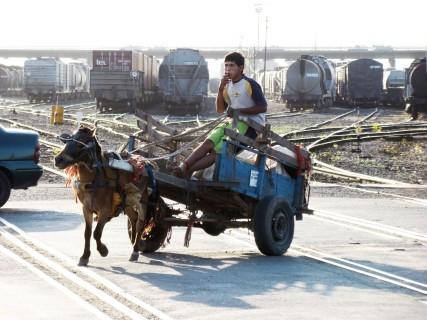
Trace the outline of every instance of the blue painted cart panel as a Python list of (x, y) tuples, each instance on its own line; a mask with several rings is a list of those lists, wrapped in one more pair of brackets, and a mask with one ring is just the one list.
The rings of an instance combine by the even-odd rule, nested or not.
[(219, 182), (238, 182), (237, 186), (230, 188), (234, 191), (259, 200), (267, 196), (272, 195), (285, 197), (288, 201), (289, 205), (294, 208), (294, 203), (297, 203), (295, 190), (300, 190), (301, 179), (295, 179), (287, 175), (279, 173), (280, 170), (273, 169), (271, 170), (266, 169), (266, 163), (267, 157), (262, 154), (258, 154), (258, 160), (256, 164), (252, 164), (236, 159), (236, 155), (228, 150), (229, 142), (225, 141), (222, 151), (217, 160), (217, 178)]

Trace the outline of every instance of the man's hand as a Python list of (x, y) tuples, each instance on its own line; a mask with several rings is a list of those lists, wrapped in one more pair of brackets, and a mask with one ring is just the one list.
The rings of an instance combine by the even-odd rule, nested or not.
[(227, 116), (231, 118), (232, 118), (236, 115), (237, 116), (240, 114), (239, 110), (231, 108), (232, 107), (228, 107), (226, 111)]
[(228, 74), (224, 74), (224, 75), (221, 80), (219, 88), (219, 91), (222, 92), (226, 86), (230, 81), (231, 80), (229, 75)]

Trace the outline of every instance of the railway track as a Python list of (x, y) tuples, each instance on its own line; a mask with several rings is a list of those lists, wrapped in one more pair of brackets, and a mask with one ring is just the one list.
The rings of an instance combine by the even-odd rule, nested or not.
[(378, 109), (375, 109), (375, 110), (360, 120), (354, 122), (348, 126), (347, 126), (342, 129), (337, 130), (330, 133), (325, 137), (322, 137), (316, 140), (306, 147), (307, 150), (310, 151), (312, 150), (323, 141), (325, 141), (338, 134), (342, 132), (351, 128), (354, 128), (361, 123), (365, 122), (376, 114), (378, 113)]
[[(410, 291), (418, 294), (427, 295), (427, 284), (416, 281), (406, 277), (404, 277), (359, 263), (356, 263), (350, 260), (339, 257), (318, 249), (294, 244), (293, 243), (288, 252), (308, 258), (308, 259), (317, 261), (337, 268), (342, 269), (387, 283)], [(239, 241), (256, 250), (258, 249), (252, 242), (253, 238), (251, 234), (245, 233), (239, 230), (235, 230), (232, 235), (225, 235)]]
[(305, 127), (301, 129), (294, 130), (290, 132), (286, 133), (281, 137), (285, 138), (288, 138), (294, 135), (307, 132), (307, 131), (320, 128), (337, 120), (345, 117), (356, 112), (356, 108), (351, 110), (343, 113), (330, 119), (315, 124), (310, 126)]
[(367, 220), (329, 211), (321, 210), (314, 208), (314, 215), (308, 217), (311, 219), (316, 219), (329, 222), (336, 223), (347, 227), (354, 228), (357, 230), (361, 230), (365, 232), (373, 232), (376, 234), (389, 235), (400, 238), (404, 239), (413, 240), (420, 242), (427, 243), (427, 235), (384, 224)]
[(138, 299), (111, 282), (86, 268), (77, 267), (74, 260), (36, 240), (31, 238), (24, 231), (0, 217), (0, 251), (55, 286), (78, 302), (96, 317), (100, 319), (148, 319), (171, 320), (169, 316), (147, 303)]
[[(427, 134), (427, 123), (411, 123), (379, 124), (379, 128), (384, 128), (384, 131), (378, 132), (363, 132), (355, 133), (355, 128), (360, 128), (365, 131), (372, 130), (372, 125), (363, 125), (361, 124), (379, 112), (376, 110), (364, 118), (344, 127), (336, 127), (328, 128), (323, 126), (329, 124), (333, 124), (336, 120), (341, 119), (356, 112), (358, 110), (352, 109), (332, 118), (299, 130), (291, 132), (284, 135), (289, 137), (306, 133), (321, 132), (328, 132), (327, 136), (320, 136), (304, 138), (301, 137), (289, 139), (294, 142), (312, 142), (307, 148), (312, 149), (325, 147), (339, 143), (368, 140), (383, 138), (399, 138), (406, 137), (423, 136)], [(97, 128), (106, 132), (108, 137), (101, 136), (110, 143), (109, 134), (118, 137), (110, 141), (120, 139), (126, 141), (130, 135), (138, 136), (140, 131), (136, 124), (112, 119), (108, 119), (89, 114), (84, 118), (90, 121), (79, 120), (77, 115), (66, 111), (65, 121), (74, 124), (84, 124), (93, 127), (96, 121)], [(353, 181), (365, 181), (379, 183), (388, 183), (394, 185), (408, 185), (387, 179), (383, 179), (346, 170), (321, 163), (315, 159), (316, 166), (314, 169), (314, 173), (336, 177), (340, 179), (347, 179)], [(189, 123), (196, 123), (195, 129), (203, 126), (202, 122), (211, 121), (211, 119), (203, 119), (197, 115), (189, 119), (188, 117), (173, 117), (168, 115), (158, 121), (168, 127), (176, 125), (179, 129), (182, 125), (187, 129)], [(56, 138), (55, 134), (49, 133), (45, 130), (33, 126), (29, 126), (17, 121), (2, 118), (1, 120), (6, 121), (15, 125), (38, 131), (42, 134), (46, 134), (51, 137)], [(29, 104), (23, 103), (22, 107), (17, 111), (23, 113), (46, 117), (50, 117), (50, 111), (35, 111), (24, 106)], [(160, 141), (168, 141), (168, 136), (163, 137), (158, 137)], [(68, 105), (68, 107), (74, 108), (83, 104)], [(283, 113), (273, 114), (273, 116), (281, 116), (287, 112)], [(49, 141), (45, 140), (43, 144), (49, 147)], [(50, 147), (59, 147), (51, 143)], [(8, 107), (13, 109), (16, 104)], [(392, 130), (396, 128), (401, 128), (401, 130)], [(100, 122), (106, 124), (101, 126)], [(117, 144), (122, 145), (123, 141)], [(193, 139), (186, 140), (190, 141), (195, 140)]]

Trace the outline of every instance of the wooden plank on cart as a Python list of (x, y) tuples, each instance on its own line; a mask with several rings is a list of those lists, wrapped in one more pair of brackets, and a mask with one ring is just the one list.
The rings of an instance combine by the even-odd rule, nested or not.
[[(294, 152), (295, 148), (295, 144), (285, 139), (271, 130), (268, 130), (268, 132), (265, 132), (265, 127), (264, 127), (258, 123), (253, 120), (248, 118), (243, 122), (246, 122), (249, 126), (253, 128), (258, 132), (263, 133), (270, 137), (272, 141), (273, 141), (282, 146), (287, 148), (293, 152)], [(307, 151), (305, 149), (301, 148), (300, 150), (302, 155), (307, 158), (309, 155)]]
[(136, 116), (142, 120), (143, 120), (148, 123), (149, 121), (152, 125), (152, 126), (159, 130), (169, 134), (171, 135), (175, 135), (179, 132), (175, 129), (171, 128), (171, 127), (164, 124), (159, 121), (155, 120), (152, 116), (142, 111), (137, 109), (136, 112)]
[(285, 165), (295, 168), (298, 166), (296, 158), (272, 148), (267, 145), (258, 143), (254, 140), (248, 137), (242, 135), (230, 129), (225, 128), (225, 135), (226, 135), (233, 139), (256, 149), (262, 152), (268, 156)]

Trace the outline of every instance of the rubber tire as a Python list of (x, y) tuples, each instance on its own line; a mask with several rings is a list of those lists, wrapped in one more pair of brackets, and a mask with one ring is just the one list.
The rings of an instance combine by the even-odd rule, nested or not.
[[(139, 248), (140, 246), (140, 252), (147, 253), (151, 253), (156, 251), (161, 247), (165, 240), (168, 232), (168, 229), (162, 226), (156, 225), (151, 231), (151, 232), (148, 238), (144, 238), (140, 239)], [(128, 234), (130, 241), (131, 239), (131, 228), (132, 228), (129, 218), (127, 222), (128, 226)]]
[[(263, 199), (258, 203), (255, 209), (253, 223), (255, 241), (257, 246), (261, 253), (268, 256), (280, 256), (284, 254), (290, 246), (293, 239), (294, 231), (294, 216), (285, 198), (281, 197), (271, 196)], [(280, 223), (275, 227), (280, 228), (281, 234), (273, 231), (274, 221)], [(277, 220), (278, 217), (281, 221)]]
[(0, 208), (7, 202), (10, 196), (11, 190), (11, 183), (8, 177), (4, 172), (0, 171)]
[(202, 228), (206, 233), (212, 236), (217, 236), (224, 232), (226, 229), (226, 227), (224, 225), (212, 223), (203, 223)]

